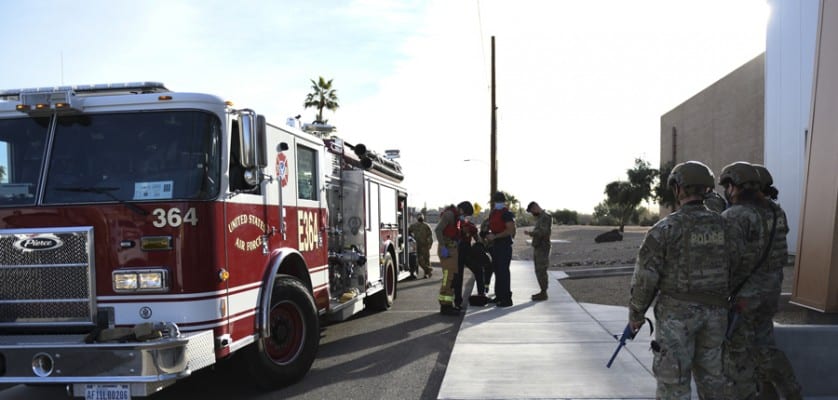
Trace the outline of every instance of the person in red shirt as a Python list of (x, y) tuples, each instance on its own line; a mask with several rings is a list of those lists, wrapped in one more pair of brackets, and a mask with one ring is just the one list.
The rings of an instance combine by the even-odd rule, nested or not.
[(506, 195), (501, 192), (496, 192), (492, 197), (493, 208), (489, 215), (487, 240), (491, 243), (492, 262), (495, 276), (495, 297), (494, 301), (498, 307), (508, 307), (513, 306), (510, 277), (510, 266), (512, 255), (512, 245), (516, 230), (516, 226), (513, 213), (506, 207)]
[(440, 313), (450, 315), (459, 315), (461, 310), (460, 303), (455, 303), (455, 291), (454, 282), (458, 273), (459, 255), (458, 245), (461, 239), (461, 225), (466, 216), (473, 216), (473, 206), (465, 200), (456, 206), (452, 205), (446, 208), (440, 216), (440, 221), (434, 230), (438, 244), (438, 254), (443, 272), (442, 281), (438, 298), (440, 305)]

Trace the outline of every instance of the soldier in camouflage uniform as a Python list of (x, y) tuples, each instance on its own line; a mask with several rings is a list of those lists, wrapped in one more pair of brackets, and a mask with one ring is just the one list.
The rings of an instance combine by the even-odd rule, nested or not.
[(408, 229), (410, 233), (416, 241), (417, 247), (417, 257), (419, 266), (424, 270), (424, 278), (431, 278), (433, 270), (430, 264), (430, 249), (433, 243), (433, 235), (430, 226), (424, 222), (424, 215), (420, 214), (417, 218), (417, 222), (410, 225)]
[(734, 306), (741, 315), (741, 321), (735, 328), (726, 344), (724, 353), (727, 377), (729, 381), (729, 397), (739, 399), (757, 399), (760, 391), (773, 391), (772, 384), (787, 399), (801, 399), (801, 388), (797, 382), (790, 363), (784, 353), (776, 347), (773, 332), (773, 317), (777, 310), (783, 276), (782, 269), (787, 262), (788, 252), (786, 237), (788, 230), (785, 213), (776, 203), (765, 198), (765, 192), (776, 199), (777, 190), (770, 186), (773, 182), (766, 168), (759, 168), (744, 162), (736, 162), (725, 167), (720, 176), (720, 184), (725, 187), (725, 195), (732, 206), (722, 214), (724, 218), (740, 226), (745, 239), (744, 261), (739, 270), (732, 271), (731, 284), (732, 289), (740, 287)]
[(709, 191), (705, 197), (704, 201), (704, 205), (710, 210), (718, 213), (722, 213), (727, 207), (727, 203), (725, 199), (719, 194), (715, 191)]
[(527, 211), (537, 218), (535, 226), (533, 230), (523, 232), (532, 237), (533, 254), (535, 273), (541, 292), (531, 295), (532, 301), (540, 301), (547, 300), (548, 276), (549, 258), (551, 247), (550, 239), (552, 228), (552, 216), (541, 208), (538, 203), (533, 201), (528, 204)]
[(656, 322), (653, 369), (657, 382), (657, 399), (690, 399), (691, 378), (695, 379), (699, 395), (703, 399), (722, 399), (725, 380), (722, 369), (722, 345), (726, 328), (728, 283), (730, 267), (737, 262), (739, 233), (718, 214), (707, 209), (702, 202), (706, 194), (715, 184), (711, 169), (696, 160), (675, 165), (666, 183), (674, 192), (679, 209), (658, 222), (648, 231), (640, 248), (632, 281), (629, 309), (629, 324), (636, 333), (645, 321), (645, 312), (658, 294), (654, 310)]

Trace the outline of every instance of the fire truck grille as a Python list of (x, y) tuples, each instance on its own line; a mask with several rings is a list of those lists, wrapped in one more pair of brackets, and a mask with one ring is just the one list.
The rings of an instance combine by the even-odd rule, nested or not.
[(0, 327), (16, 327), (73, 326), (92, 325), (95, 308), (93, 286), (94, 269), (92, 259), (93, 228), (78, 228), (24, 229), (0, 230)]

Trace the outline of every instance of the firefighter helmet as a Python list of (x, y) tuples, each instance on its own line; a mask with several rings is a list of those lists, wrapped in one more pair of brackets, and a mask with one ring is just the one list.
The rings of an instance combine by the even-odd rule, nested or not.
[(698, 161), (689, 161), (676, 165), (672, 170), (667, 181), (668, 186), (678, 185), (682, 187), (693, 186), (702, 186), (710, 188), (714, 187), (714, 177), (712, 171), (704, 164)]
[(742, 161), (737, 161), (724, 167), (720, 175), (719, 184), (723, 186), (731, 183), (736, 186), (740, 187), (749, 186), (760, 186), (761, 184), (760, 176), (756, 168), (749, 163)]

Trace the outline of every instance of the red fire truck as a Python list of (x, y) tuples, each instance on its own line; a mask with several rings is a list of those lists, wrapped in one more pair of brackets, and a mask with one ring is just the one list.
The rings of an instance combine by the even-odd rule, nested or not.
[(317, 352), (321, 319), (345, 319), (367, 306), (386, 311), (393, 303), (399, 281), (409, 275), (407, 247), (399, 243), (407, 237), (407, 196), (399, 163), (323, 132), (323, 125), (308, 130), (265, 123), (265, 117), (209, 94), (172, 92), (158, 82), (0, 90), (0, 383), (64, 384), (72, 395), (90, 399), (144, 397), (236, 353), (257, 382), (268, 388), (286, 385), (305, 376)]

